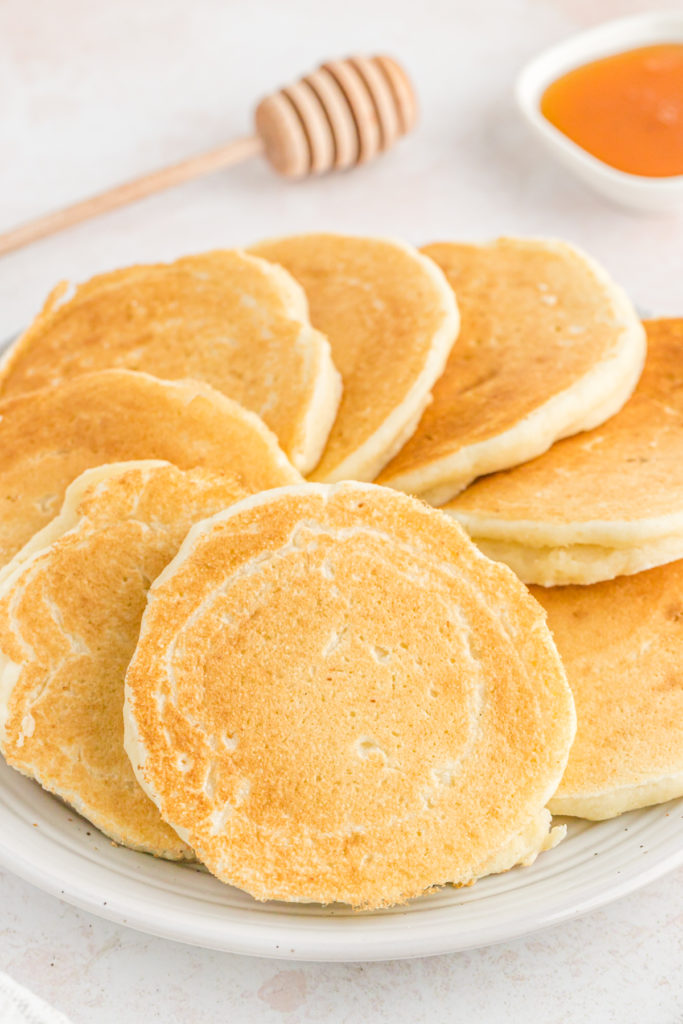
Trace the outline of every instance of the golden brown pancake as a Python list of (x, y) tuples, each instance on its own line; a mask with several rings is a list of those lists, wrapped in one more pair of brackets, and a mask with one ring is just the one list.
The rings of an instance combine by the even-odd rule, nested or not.
[(480, 480), (443, 508), (459, 520), (486, 555), (506, 562), (527, 582), (550, 586), (574, 583), (586, 584), (638, 572), (683, 557), (683, 319), (646, 321), (648, 356), (642, 377), (632, 398), (617, 415), (595, 430), (561, 441), (535, 461)]
[(303, 287), (307, 295), (312, 323), (326, 334), (331, 344), (333, 359), (343, 378), (343, 393), (339, 411), (321, 460), (311, 476), (315, 480), (335, 481), (345, 479), (371, 480), (414, 431), (458, 333), (459, 319), (453, 293), (438, 267), (410, 246), (392, 240), (313, 233), (260, 243), (252, 251), (285, 267)]
[(295, 466), (305, 472), (313, 468), (320, 456), (339, 405), (341, 382), (331, 360), (328, 341), (308, 323), (306, 299), (298, 284), (281, 269), (240, 251), (227, 250), (186, 257), (174, 263), (132, 267), (103, 274), (77, 287), (69, 299), (65, 283), (52, 292), (41, 314), (8, 353), (0, 377), (0, 397), (13, 396), (37, 388), (56, 385), (79, 374), (115, 367), (147, 372), (164, 379), (194, 378), (205, 382), (260, 415), (277, 436), (281, 446)]
[(441, 267), (457, 296), (462, 320), (460, 334), (415, 433), (381, 473), (377, 482), (419, 495), (434, 505), (444, 504), (478, 476), (521, 463), (544, 452), (558, 439), (598, 425), (618, 411), (633, 391), (645, 359), (644, 331), (630, 302), (601, 267), (571, 245), (553, 240), (503, 238), (486, 245), (444, 243), (425, 246), (422, 251)]
[(550, 803), (552, 813), (598, 819), (613, 817), (625, 811), (683, 796), (683, 561), (678, 561), (637, 574), (588, 586), (531, 589), (548, 613), (548, 622), (560, 652), (576, 702), (577, 732), (562, 782)]
[(574, 732), (574, 703), (541, 609), (510, 571), (483, 558), (453, 521), (418, 501), (384, 488), (347, 483), (284, 488), (250, 498), (192, 529), (178, 555), (152, 587), (138, 646), (126, 676), (125, 745), (138, 779), (169, 822), (215, 875), (261, 899), (347, 903), (368, 909), (398, 903), (445, 882), (468, 883), (486, 871), (503, 869), (529, 853), (529, 840), (545, 845), (548, 838), (544, 807), (560, 780)]
[(157, 458), (166, 460), (182, 468), (201, 466), (227, 472), (237, 477), (247, 493), (301, 479), (278, 447), (274, 437), (258, 418), (203, 383), (162, 381), (148, 375), (124, 370), (109, 370), (68, 380), (57, 389), (47, 388), (0, 402), (0, 566), (6, 563), (31, 536), (58, 513), (67, 487), (86, 468), (123, 460)]
[(61, 514), (30, 541), (7, 567), (0, 590), (0, 746), (8, 763), (61, 797), (118, 843), (173, 859), (193, 856), (190, 850), (162, 820), (157, 809), (138, 785), (123, 747), (123, 700), (125, 671), (134, 650), (150, 583), (172, 559), (192, 524), (225, 508), (248, 494), (238, 479), (206, 469), (180, 470), (165, 462), (144, 461), (113, 464), (86, 471), (68, 488)]

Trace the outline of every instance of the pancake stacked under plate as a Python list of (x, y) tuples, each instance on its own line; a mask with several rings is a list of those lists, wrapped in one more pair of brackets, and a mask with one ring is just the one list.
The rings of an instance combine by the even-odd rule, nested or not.
[[(444, 883), (463, 884), (532, 860), (563, 837), (548, 812), (600, 818), (683, 794), (683, 560), (683, 355), (683, 321), (648, 323), (650, 351), (643, 378), (644, 332), (626, 297), (588, 257), (562, 242), (505, 239), (486, 246), (446, 243), (422, 249), (383, 239), (307, 234), (259, 244), (250, 255), (231, 250), (100, 275), (65, 299), (60, 289), (4, 360), (0, 384), (0, 746), (8, 762), (68, 802), (117, 842), (166, 858), (200, 858), (217, 877), (264, 899), (342, 901), (367, 909), (399, 903)], [(445, 508), (436, 510), (399, 491), (410, 491)], [(458, 495), (476, 476), (497, 470)]]

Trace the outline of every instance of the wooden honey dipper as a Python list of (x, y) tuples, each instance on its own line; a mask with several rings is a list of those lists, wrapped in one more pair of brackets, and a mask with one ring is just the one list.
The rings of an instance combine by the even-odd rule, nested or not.
[(204, 175), (262, 154), (277, 172), (290, 178), (301, 178), (335, 169), (346, 169), (367, 161), (389, 148), (415, 125), (418, 105), (410, 79), (398, 63), (387, 56), (356, 57), (328, 62), (296, 82), (261, 100), (255, 111), (255, 134), (229, 143), (166, 168), (151, 173), (53, 213), (38, 218), (0, 235), (0, 256), (87, 219)]

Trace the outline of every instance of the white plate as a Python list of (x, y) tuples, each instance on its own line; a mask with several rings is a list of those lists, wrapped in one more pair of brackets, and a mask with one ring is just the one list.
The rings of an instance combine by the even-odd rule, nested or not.
[(543, 116), (540, 109), (541, 97), (549, 84), (571, 69), (608, 55), (652, 44), (683, 41), (683, 12), (677, 11), (646, 13), (611, 21), (574, 36), (540, 54), (524, 67), (516, 83), (516, 99), (521, 112), (531, 127), (556, 158), (592, 188), (617, 203), (645, 211), (665, 211), (683, 206), (683, 175), (664, 178), (653, 178), (626, 173), (612, 167), (593, 156), (562, 133)]
[[(380, 912), (357, 913), (344, 906), (323, 907), (311, 904), (259, 903), (244, 893), (219, 882), (198, 865), (176, 864), (116, 846), (87, 821), (35, 783), (7, 766), (0, 756), (0, 865), (49, 893), (90, 912), (141, 931), (198, 946), (243, 954), (295, 960), (353, 962), (437, 955), (506, 941), (584, 914), (641, 887), (683, 864), (683, 799), (597, 823), (565, 819), (569, 835), (556, 849), (540, 856), (534, 865), (487, 878), (468, 889), (445, 888), (402, 907)], [(0, 346), (0, 353), (14, 341), (14, 337)]]
[(445, 888), (402, 907), (388, 911), (360, 914), (340, 906), (325, 908), (310, 904), (258, 903), (240, 891), (224, 885), (196, 866), (173, 864), (115, 846), (61, 802), (4, 764), (0, 764), (0, 863), (33, 884), (88, 911), (145, 932), (201, 946), (244, 954), (314, 961), (366, 961), (440, 954), (504, 941), (580, 915), (643, 886), (683, 862), (683, 799), (599, 823), (569, 822), (569, 837), (556, 849), (540, 856), (535, 865), (485, 879), (468, 889)]

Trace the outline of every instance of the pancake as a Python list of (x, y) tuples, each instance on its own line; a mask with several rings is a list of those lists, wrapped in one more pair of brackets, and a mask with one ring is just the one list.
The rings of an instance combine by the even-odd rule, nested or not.
[(436, 506), (448, 501), (477, 477), (524, 462), (546, 451), (557, 439), (597, 426), (618, 411), (634, 390), (646, 356), (644, 331), (627, 297), (595, 262), (572, 246), (559, 241), (503, 238), (486, 245), (444, 243), (426, 246), (422, 251), (441, 267), (457, 296), (462, 320), (459, 338), (414, 435), (381, 473), (377, 482), (419, 495)]
[(545, 585), (588, 584), (642, 571), (683, 557), (683, 319), (646, 321), (648, 356), (643, 374), (632, 398), (617, 415), (597, 429), (562, 441), (531, 463), (481, 479), (443, 508), (462, 524), (485, 554), (509, 564), (525, 582)]
[(296, 467), (306, 472), (316, 465), (335, 417), (340, 397), (341, 380), (333, 365), (327, 340), (308, 323), (306, 299), (299, 285), (280, 268), (239, 251), (226, 250), (186, 257), (170, 264), (136, 266), (100, 275), (77, 287), (69, 299), (65, 283), (53, 291), (38, 318), (10, 350), (0, 376), (0, 399), (58, 383), (83, 373), (118, 367), (147, 372), (164, 379), (192, 378), (204, 381), (259, 415), (276, 434), (281, 446)]
[(125, 671), (136, 645), (149, 585), (177, 552), (190, 526), (247, 495), (238, 479), (206, 468), (182, 471), (166, 462), (143, 461), (107, 465), (86, 471), (68, 488), (60, 515), (35, 536), (7, 567), (0, 589), (0, 746), (7, 762), (64, 799), (117, 843), (172, 859), (192, 857), (191, 851), (161, 818), (157, 809), (138, 785), (123, 746), (123, 704)]
[(155, 458), (164, 459), (184, 469), (201, 466), (235, 474), (248, 493), (302, 479), (277, 446), (275, 438), (257, 417), (200, 382), (165, 382), (148, 375), (124, 370), (109, 370), (68, 380), (57, 389), (47, 388), (0, 402), (0, 566), (6, 563), (32, 536), (58, 513), (68, 484), (88, 468), (115, 461)]
[(576, 737), (563, 778), (549, 806), (554, 813), (596, 819), (610, 818), (620, 813), (683, 796), (683, 561), (677, 561), (634, 575), (583, 587), (533, 588), (532, 592), (544, 606), (574, 694), (578, 721)]
[(467, 884), (485, 872), (502, 869), (552, 843), (545, 806), (562, 776), (574, 730), (574, 703), (541, 609), (510, 571), (483, 558), (453, 521), (412, 498), (372, 485), (347, 484), (286, 487), (247, 499), (192, 529), (177, 556), (152, 587), (138, 646), (126, 675), (125, 745), (138, 779), (169, 822), (215, 875), (261, 899), (347, 903), (369, 909), (401, 902), (442, 883)]
[(311, 322), (328, 336), (335, 364), (343, 377), (343, 393), (339, 410), (321, 460), (310, 478), (330, 482), (346, 479), (371, 480), (413, 433), (458, 333), (459, 319), (453, 292), (437, 266), (410, 246), (396, 241), (325, 234), (308, 234), (259, 243), (252, 251), (285, 267), (302, 285), (309, 301)]

